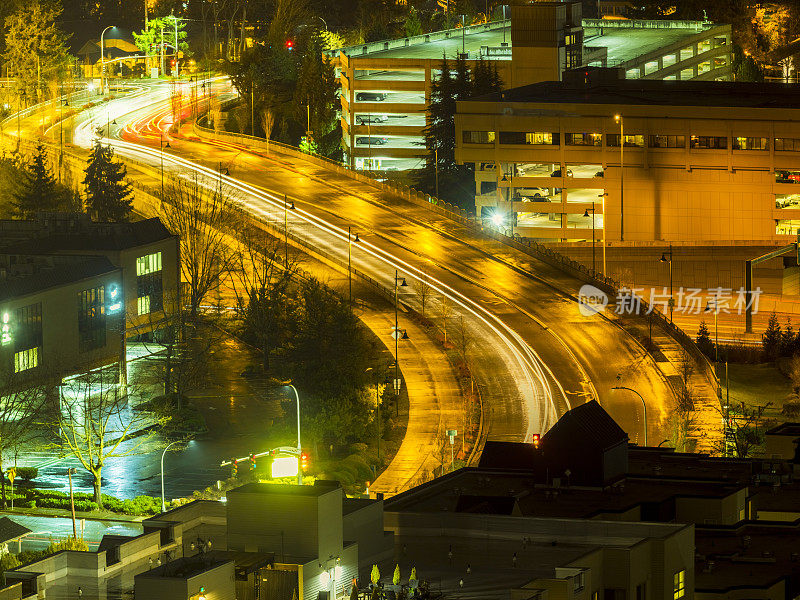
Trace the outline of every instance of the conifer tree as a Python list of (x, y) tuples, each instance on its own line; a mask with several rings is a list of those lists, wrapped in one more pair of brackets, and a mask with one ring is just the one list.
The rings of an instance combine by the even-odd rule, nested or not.
[(104, 146), (97, 140), (94, 145), (85, 170), (85, 177), (83, 182), (86, 192), (86, 210), (94, 220), (116, 222), (128, 220), (132, 208), (131, 187), (129, 183), (125, 181), (127, 174), (126, 166), (118, 161), (114, 161), (114, 150), (109, 146)]
[(777, 315), (773, 312), (770, 316), (767, 329), (762, 336), (762, 346), (765, 357), (769, 360), (773, 360), (779, 357), (782, 334)]
[(696, 343), (701, 352), (707, 357), (711, 358), (714, 354), (714, 343), (711, 339), (708, 328), (704, 320), (702, 320), (700, 325), (696, 339)]
[(26, 167), (23, 180), (12, 202), (16, 213), (20, 218), (33, 218), (38, 211), (57, 211), (63, 197), (62, 191), (58, 188), (56, 180), (49, 171), (44, 147), (39, 143), (31, 161)]

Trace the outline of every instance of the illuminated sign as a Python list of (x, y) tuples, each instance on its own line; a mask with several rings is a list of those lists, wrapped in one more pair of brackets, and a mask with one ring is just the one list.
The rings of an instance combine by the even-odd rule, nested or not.
[(120, 311), (122, 307), (119, 288), (116, 284), (111, 284), (109, 287), (109, 293), (110, 303), (107, 308), (107, 314), (114, 314)]
[(298, 456), (278, 456), (273, 459), (271, 467), (271, 474), (273, 478), (290, 477), (295, 476), (299, 473)]
[(2, 325), (0, 325), (0, 344), (5, 345), (9, 344), (12, 340), (11, 333), (10, 317), (8, 313), (3, 313), (2, 318)]

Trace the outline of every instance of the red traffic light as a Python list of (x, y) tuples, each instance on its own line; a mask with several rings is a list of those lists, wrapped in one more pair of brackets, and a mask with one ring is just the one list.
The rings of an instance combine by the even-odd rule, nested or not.
[(289, 50), (293, 50), (294, 46), (294, 44), (293, 40), (289, 39), (285, 41), (285, 47)]
[(253, 469), (253, 471), (256, 467), (256, 458), (254, 454), (251, 454), (250, 457), (251, 469)]
[(306, 470), (306, 469), (308, 465), (308, 454), (304, 452), (300, 454), (300, 464), (301, 470)]
[(539, 448), (540, 436), (538, 433), (536, 433), (532, 435), (532, 442), (534, 446), (534, 447)]

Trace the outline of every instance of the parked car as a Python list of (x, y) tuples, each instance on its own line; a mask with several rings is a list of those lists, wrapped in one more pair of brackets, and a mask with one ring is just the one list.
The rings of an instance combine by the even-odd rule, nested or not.
[(371, 115), (356, 115), (355, 120), (358, 125), (382, 123), (388, 121), (388, 115), (378, 115), (375, 114)]
[(388, 138), (384, 137), (376, 137), (360, 137), (356, 138), (356, 145), (384, 145), (388, 143)]
[(378, 92), (358, 92), (356, 95), (356, 101), (363, 102), (378, 102), (386, 100), (386, 94)]
[[(557, 169), (551, 173), (551, 177), (562, 177), (562, 171), (561, 169)], [(570, 177), (574, 176), (572, 170), (568, 169), (566, 171), (566, 176)]]

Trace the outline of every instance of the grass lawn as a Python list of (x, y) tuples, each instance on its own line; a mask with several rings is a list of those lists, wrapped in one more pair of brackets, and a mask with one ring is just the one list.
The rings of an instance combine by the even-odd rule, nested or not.
[[(772, 405), (767, 412), (770, 417), (780, 418), (780, 412), (785, 401), (793, 399), (790, 380), (772, 362), (762, 364), (729, 364), (730, 398), (732, 404), (744, 402), (750, 406), (762, 406), (768, 403)], [(725, 395), (724, 365), (721, 374), (722, 394)]]

